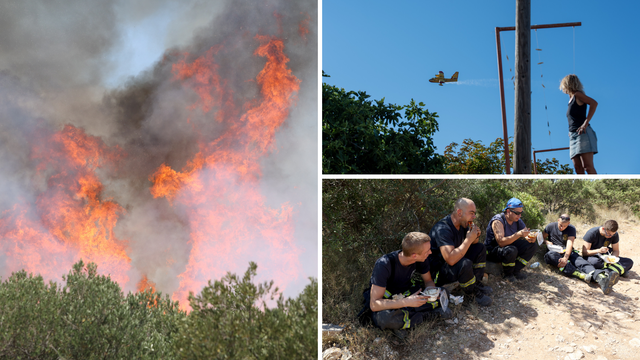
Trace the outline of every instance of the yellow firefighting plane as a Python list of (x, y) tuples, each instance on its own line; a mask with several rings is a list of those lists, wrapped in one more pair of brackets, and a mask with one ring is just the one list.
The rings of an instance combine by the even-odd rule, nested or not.
[(444, 73), (442, 71), (438, 71), (440, 72), (434, 76), (436, 77), (429, 79), (429, 82), (435, 83), (439, 83), (440, 87), (441, 85), (442, 87), (445, 82), (457, 82), (458, 78), (458, 72), (455, 72), (450, 79), (448, 79), (444, 77)]

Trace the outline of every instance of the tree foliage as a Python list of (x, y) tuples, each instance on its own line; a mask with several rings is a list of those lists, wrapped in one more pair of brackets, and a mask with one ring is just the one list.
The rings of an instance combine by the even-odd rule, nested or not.
[[(444, 154), (445, 160), (445, 165), (447, 172), (454, 174), (506, 174), (504, 150), (504, 139), (498, 138), (487, 146), (483, 146), (482, 141), (475, 141), (471, 139), (466, 139), (460, 144), (454, 142), (446, 146)], [(562, 164), (555, 158), (542, 160), (536, 158), (536, 169), (538, 174), (573, 174), (573, 170), (569, 164)], [(509, 157), (513, 158), (513, 140), (509, 145)], [(532, 173), (534, 167), (532, 163)]]
[(601, 179), (603, 180), (587, 183), (591, 194), (597, 194), (593, 199), (595, 204), (604, 206), (610, 208), (618, 208), (622, 206), (629, 207), (637, 216), (640, 215), (640, 179)]
[(564, 212), (571, 214), (578, 214), (583, 215), (588, 218), (593, 218), (595, 210), (594, 208), (596, 196), (590, 188), (588, 180), (574, 179), (538, 179), (534, 180), (520, 180), (511, 184), (520, 191), (525, 191), (534, 196), (541, 202), (545, 213), (553, 213), (559, 215)]
[[(277, 288), (273, 289), (273, 281), (255, 285), (253, 281), (256, 274), (257, 265), (251, 261), (249, 268), (242, 278), (230, 273), (218, 281), (211, 282), (196, 296), (191, 295), (189, 299), (192, 311), (182, 323), (180, 335), (176, 345), (180, 359), (313, 359), (317, 357), (317, 283), (313, 279), (297, 299), (291, 299), (284, 301)], [(266, 303), (276, 300), (276, 307), (269, 308)]]
[[(45, 284), (41, 276), (34, 276), (23, 271), (16, 272), (0, 286), (0, 358), (23, 359), (142, 359), (173, 358), (172, 341), (177, 332), (176, 320), (186, 315), (168, 297), (162, 298), (160, 294), (145, 292), (123, 296), (118, 284), (105, 276), (97, 275), (96, 266), (93, 262), (86, 265), (81, 261), (74, 265), (72, 270), (64, 277), (67, 283), (63, 288), (52, 282)], [(154, 302), (155, 306), (149, 306), (150, 301)]]
[(53, 282), (45, 283), (42, 278), (22, 271), (14, 273), (0, 285), (0, 359), (184, 359), (195, 358), (220, 359), (315, 358), (317, 353), (317, 284), (314, 278), (297, 299), (284, 299), (278, 296), (274, 307), (269, 308), (264, 300), (275, 298), (278, 289), (272, 289), (273, 282), (255, 285), (250, 281), (256, 276), (256, 266), (253, 262), (242, 279), (230, 274), (206, 288), (197, 296), (191, 298), (192, 312), (188, 314), (181, 310), (169, 297), (150, 290), (124, 295), (118, 284), (108, 277), (97, 274), (97, 267), (94, 263), (84, 264), (81, 260), (63, 277), (67, 284), (61, 286)]
[(322, 163), (323, 173), (334, 174), (399, 174), (444, 173), (442, 156), (436, 153), (432, 137), (438, 129), (437, 114), (428, 112), (423, 102), (416, 103), (412, 98), (408, 105), (385, 104), (384, 100), (367, 100), (371, 97), (363, 91), (350, 91), (323, 83), (322, 123), (323, 127), (323, 156)]

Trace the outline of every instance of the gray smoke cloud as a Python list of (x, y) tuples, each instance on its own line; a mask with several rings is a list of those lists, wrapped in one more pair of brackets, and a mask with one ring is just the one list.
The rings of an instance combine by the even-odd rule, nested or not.
[[(164, 292), (174, 292), (178, 286), (177, 275), (183, 272), (189, 253), (189, 216), (185, 210), (163, 199), (154, 199), (149, 192), (149, 176), (163, 163), (178, 171), (199, 151), (196, 140), (213, 141), (225, 131), (227, 125), (212, 120), (212, 113), (190, 109), (198, 96), (173, 79), (172, 65), (183, 59), (189, 63), (213, 47), (223, 45), (216, 56), (217, 71), (233, 91), (233, 101), (239, 104), (260, 97), (255, 77), (264, 65), (266, 59), (252, 55), (257, 46), (256, 34), (283, 37), (289, 67), (301, 82), (295, 106), (276, 136), (274, 152), (261, 161), (262, 173), (260, 187), (269, 206), (276, 208), (287, 202), (294, 207), (294, 239), (301, 252), (302, 276), (286, 288), (285, 296), (295, 295), (308, 283), (307, 276), (317, 277), (317, 113), (317, 18), (317, 1), (288, 2), (283, 0), (243, 1), (153, 1), (149, 0), (123, 1), (26, 0), (0, 3), (0, 172), (0, 211), (8, 212), (19, 200), (34, 204), (37, 195), (47, 187), (46, 178), (37, 172), (30, 155), (34, 132), (56, 132), (67, 123), (82, 129), (89, 135), (98, 137), (108, 145), (121, 147), (128, 154), (115, 169), (101, 169), (99, 174), (104, 185), (104, 197), (113, 199), (126, 210), (115, 229), (117, 237), (129, 240), (128, 254), (132, 261), (130, 288), (144, 273)], [(124, 48), (125, 39), (138, 25), (161, 18), (166, 30), (162, 43), (166, 51), (154, 64), (134, 76), (124, 79), (114, 89), (107, 86), (119, 64), (113, 54)], [(299, 32), (299, 24), (308, 16), (308, 33), (304, 39)], [(252, 257), (241, 258), (240, 269), (245, 269)], [(0, 275), (9, 276), (0, 261)]]

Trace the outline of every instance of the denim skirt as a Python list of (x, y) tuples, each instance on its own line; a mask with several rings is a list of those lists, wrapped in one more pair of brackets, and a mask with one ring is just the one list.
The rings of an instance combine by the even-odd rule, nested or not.
[(576, 132), (569, 132), (570, 142), (570, 158), (572, 159), (576, 156), (580, 154), (587, 153), (592, 153), (596, 154), (598, 152), (597, 147), (597, 137), (595, 132), (590, 125), (586, 127), (586, 132), (579, 134)]

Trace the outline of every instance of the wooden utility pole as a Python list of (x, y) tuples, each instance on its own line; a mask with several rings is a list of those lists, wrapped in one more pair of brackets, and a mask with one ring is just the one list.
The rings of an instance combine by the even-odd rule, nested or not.
[[(499, 82), (501, 107), (504, 148), (505, 164), (506, 174), (510, 174), (510, 165), (509, 148), (507, 124), (507, 120), (505, 106), (504, 88), (503, 73), (501, 51), (500, 32), (505, 31), (515, 31), (516, 27), (495, 27), (496, 36), (497, 56), (498, 60)], [(572, 23), (546, 24), (544, 25), (534, 25), (529, 28), (533, 29), (542, 29), (564, 27), (570, 27), (581, 26), (581, 22), (574, 22)], [(534, 164), (535, 162), (535, 151), (534, 153)]]
[(531, 174), (531, 91), (530, 66), (530, 0), (516, 0), (516, 35), (515, 80), (515, 114), (514, 137), (514, 174)]

